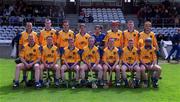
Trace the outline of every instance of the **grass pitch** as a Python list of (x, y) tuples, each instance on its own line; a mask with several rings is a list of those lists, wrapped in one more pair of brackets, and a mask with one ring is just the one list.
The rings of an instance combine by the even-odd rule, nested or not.
[(127, 88), (118, 88), (100, 89), (102, 88), (97, 89), (81, 88), (73, 90), (69, 88), (70, 89), (62, 88), (57, 89), (55, 88), (47, 88), (49, 89), (44, 88), (39, 90), (35, 90), (34, 88), (29, 88), (21, 86), (19, 89), (13, 90), (12, 87), (12, 81), (14, 77), (14, 75), (15, 65), (14, 60), (8, 59), (0, 59), (0, 102), (180, 102), (180, 71), (180, 64), (165, 64), (161, 65), (163, 70), (162, 75), (163, 79), (159, 81), (159, 85), (160, 85), (158, 89), (148, 88), (131, 89)]

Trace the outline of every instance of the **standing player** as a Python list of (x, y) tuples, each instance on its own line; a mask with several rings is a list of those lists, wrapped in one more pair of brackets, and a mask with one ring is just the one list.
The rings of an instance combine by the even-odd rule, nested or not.
[(21, 52), (22, 46), (23, 46), (28, 43), (28, 37), (30, 34), (34, 36), (35, 43), (38, 44), (39, 44), (38, 37), (37, 38), (37, 33), (32, 30), (32, 23), (31, 22), (27, 22), (26, 25), (26, 30), (21, 33), (21, 36), (19, 42), (19, 49)]
[[(115, 71), (116, 73), (116, 85), (119, 86), (120, 84), (120, 68), (119, 64), (118, 66), (119, 62), (118, 47), (117, 49), (114, 45), (115, 39), (113, 38), (109, 38), (107, 43), (107, 47), (104, 49), (103, 58), (104, 65), (103, 66), (103, 72), (104, 70), (103, 74), (103, 78), (105, 82), (104, 83), (106, 87), (107, 83), (107, 71), (110, 71), (110, 76), (108, 77), (111, 77), (112, 73), (112, 71)], [(110, 81), (109, 79), (108, 82)]]
[(112, 26), (111, 30), (107, 31), (107, 33), (104, 39), (106, 48), (108, 44), (106, 43), (108, 43), (108, 39), (111, 38), (115, 39), (114, 40), (114, 46), (118, 48), (120, 50), (121, 47), (122, 49), (123, 45), (123, 41), (122, 30), (121, 32), (118, 28), (120, 25), (121, 24), (117, 21), (113, 21), (111, 25)]
[(53, 43), (53, 37), (51, 36), (47, 36), (46, 38), (47, 42), (46, 40), (47, 45), (43, 46), (42, 53), (42, 63), (40, 67), (41, 71), (39, 72), (41, 72), (40, 76), (41, 76), (40, 80), (41, 78), (41, 82), (42, 84), (43, 74), (43, 70), (49, 69), (50, 70), (55, 70), (55, 78), (54, 83), (55, 81), (55, 86), (58, 87), (59, 85), (60, 72), (60, 68), (58, 64), (57, 63), (57, 62), (59, 58), (58, 49)]
[(122, 76), (123, 80), (125, 83), (125, 87), (128, 87), (128, 82), (127, 78), (126, 73), (127, 70), (132, 72), (134, 71), (136, 72), (135, 87), (138, 87), (139, 86), (140, 78), (140, 72), (141, 74), (139, 64), (138, 51), (138, 50), (135, 46), (134, 48), (134, 44), (133, 40), (129, 40), (128, 43), (128, 45), (127, 46), (123, 48), (122, 59)]
[(20, 57), (21, 63), (20, 63), (16, 65), (16, 69), (14, 83), (13, 87), (19, 87), (19, 81), (20, 71), (23, 70), (25, 71), (30, 70), (35, 70), (35, 86), (36, 88), (40, 88), (41, 86), (41, 84), (39, 82), (39, 77), (40, 73), (39, 64), (41, 56), (40, 52), (39, 47), (35, 42), (35, 38), (33, 37), (36, 37), (32, 34), (31, 34), (29, 35), (28, 36), (28, 43), (23, 46), (21, 51), (20, 53)]
[(84, 47), (82, 55), (82, 61), (85, 62), (81, 65), (80, 69), (81, 79), (82, 79), (81, 82), (83, 85), (85, 81), (85, 71), (89, 71), (89, 70), (93, 71), (97, 71), (98, 73), (98, 81), (100, 85), (102, 82), (103, 73), (103, 69), (101, 65), (99, 64), (100, 60), (99, 52), (97, 47), (93, 44), (95, 44), (95, 39), (94, 37), (90, 37), (88, 40), (88, 46)]
[(47, 38), (48, 36), (52, 36), (53, 40), (53, 42), (56, 46), (57, 37), (56, 34), (56, 30), (51, 27), (52, 25), (51, 20), (49, 19), (45, 19), (45, 25), (44, 29), (43, 29), (40, 31), (39, 42), (42, 47), (46, 45), (47, 45)]
[(91, 36), (95, 37), (96, 40), (95, 45), (96, 46), (99, 48), (100, 56), (101, 59), (103, 55), (104, 44), (104, 40), (103, 42), (105, 35), (106, 34), (102, 33), (102, 26), (98, 25), (95, 26), (95, 31), (93, 35)]
[(154, 72), (152, 73), (152, 77), (151, 80), (152, 78), (153, 87), (156, 88), (158, 87), (158, 80), (161, 74), (161, 68), (160, 66), (156, 64), (157, 57), (156, 56), (156, 48), (152, 46), (152, 40), (151, 38), (147, 38), (146, 40), (145, 38), (145, 44), (144, 46), (140, 48), (140, 61), (141, 65), (140, 63), (141, 72), (143, 79), (143, 81), (146, 88), (147, 86), (147, 76), (145, 72), (147, 70)]
[(62, 56), (62, 59), (64, 63), (63, 64), (61, 68), (61, 77), (64, 82), (65, 80), (65, 73), (63, 72), (68, 71), (74, 71), (76, 72), (76, 76), (75, 77), (77, 83), (79, 80), (79, 67), (80, 57), (79, 52), (78, 54), (79, 49), (75, 47), (74, 43), (74, 39), (69, 39), (68, 42), (68, 46), (64, 48), (64, 52)]
[(144, 31), (141, 32), (139, 36), (139, 46), (138, 44), (139, 48), (140, 48), (144, 46), (144, 43), (145, 39), (150, 38), (152, 39), (152, 46), (156, 48), (157, 52), (159, 49), (156, 38), (154, 32), (151, 31), (152, 25), (152, 23), (148, 21), (147, 20), (144, 24)]
[(74, 32), (73, 31), (69, 29), (69, 22), (66, 20), (64, 20), (63, 23), (62, 27), (63, 25), (63, 29), (60, 31), (59, 32), (57, 42), (57, 44), (60, 49), (60, 53), (62, 56), (64, 49), (64, 48), (68, 46), (68, 39), (71, 39), (69, 38), (74, 39)]
[(86, 33), (86, 26), (83, 22), (81, 25), (80, 23), (80, 30), (78, 34), (76, 35), (75, 40), (75, 45), (80, 51), (80, 57), (82, 54), (83, 48), (88, 45), (88, 40), (90, 36), (90, 34)]
[(123, 47), (129, 46), (128, 45), (129, 40), (133, 39), (132, 40), (134, 41), (134, 45), (137, 49), (138, 45), (139, 37), (139, 32), (138, 31), (134, 29), (134, 21), (130, 20), (127, 22), (127, 25), (128, 29), (123, 32)]

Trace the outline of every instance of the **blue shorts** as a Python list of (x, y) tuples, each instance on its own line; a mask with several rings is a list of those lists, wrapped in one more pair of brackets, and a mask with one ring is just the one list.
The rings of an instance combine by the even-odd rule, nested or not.
[(59, 50), (61, 56), (64, 52), (64, 47), (60, 47)]
[(46, 64), (50, 65), (54, 63), (52, 62), (46, 62)]
[(122, 50), (119, 46), (118, 49), (118, 53), (120, 57), (122, 53)]
[(68, 64), (71, 68), (74, 64), (75, 63), (68, 63)]
[[(152, 63), (144, 63), (147, 65), (152, 65)], [(142, 63), (140, 63), (140, 65), (145, 65)]]

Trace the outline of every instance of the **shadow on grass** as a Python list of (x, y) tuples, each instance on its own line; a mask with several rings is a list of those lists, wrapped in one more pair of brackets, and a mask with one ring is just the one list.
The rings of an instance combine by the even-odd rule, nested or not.
[(160, 89), (150, 88), (139, 88), (135, 89), (127, 88), (119, 87), (121, 88), (112, 87), (107, 89), (101, 88), (94, 89), (88, 88), (79, 88), (72, 90), (74, 89), (68, 88), (56, 88), (52, 86), (48, 88), (42, 87), (44, 88), (38, 89), (33, 88), (35, 87), (26, 87), (22, 85), (18, 88), (17, 89), (13, 89), (11, 83), (10, 85), (2, 86), (0, 88), (0, 95), (7, 95), (11, 93), (19, 93), (24, 94), (34, 92), (42, 92), (47, 91), (49, 93), (59, 93), (57, 92), (64, 93), (62, 92), (67, 91), (71, 93), (69, 94), (76, 94), (80, 92), (89, 92), (100, 93), (109, 91), (119, 93), (117, 94), (121, 94), (125, 92), (129, 92), (137, 94), (137, 93), (141, 93), (149, 91), (157, 91)]

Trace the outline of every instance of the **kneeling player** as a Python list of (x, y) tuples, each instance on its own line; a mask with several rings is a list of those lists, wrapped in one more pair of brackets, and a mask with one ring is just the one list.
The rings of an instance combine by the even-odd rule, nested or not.
[(40, 82), (42, 83), (43, 74), (43, 70), (54, 70), (55, 72), (55, 80), (54, 78), (55, 86), (58, 87), (59, 85), (60, 69), (59, 64), (58, 66), (57, 62), (59, 58), (58, 49), (53, 43), (53, 39), (52, 36), (48, 36), (46, 39), (47, 41), (47, 45), (43, 46), (42, 55), (42, 63), (40, 67), (41, 71), (41, 76), (40, 80), (41, 78)]
[(140, 66), (142, 75), (144, 82), (145, 87), (147, 87), (148, 82), (147, 81), (147, 76), (145, 72), (146, 70), (154, 72), (152, 74), (151, 80), (152, 78), (152, 83), (154, 88), (157, 88), (158, 86), (158, 80), (160, 76), (161, 72), (161, 68), (160, 66), (156, 64), (156, 60), (157, 60), (155, 47), (152, 47), (152, 42), (151, 38), (147, 38), (146, 40), (145, 38), (145, 44), (144, 46), (140, 48), (140, 60), (141, 64)]
[[(116, 85), (119, 86), (120, 84), (120, 66), (118, 65), (119, 61), (118, 48), (114, 47), (114, 40), (116, 39), (110, 38), (108, 40), (107, 46), (104, 50), (103, 59), (104, 64), (103, 67), (104, 71), (103, 69), (104, 73), (103, 71), (103, 78), (105, 82), (104, 83), (106, 87), (107, 81), (107, 71), (110, 71), (110, 73), (109, 77), (111, 77), (112, 73), (112, 71), (115, 71), (116, 73)], [(108, 83), (110, 80), (109, 78)]]
[(84, 63), (81, 65), (80, 69), (81, 79), (82, 79), (81, 81), (82, 85), (85, 81), (85, 71), (89, 71), (89, 70), (98, 72), (98, 83), (99, 85), (101, 84), (102, 86), (102, 83), (103, 70), (102, 66), (99, 64), (100, 60), (100, 56), (98, 50), (98, 49), (95, 45), (95, 39), (94, 37), (90, 37), (88, 40), (88, 46), (84, 47), (82, 55), (82, 59)]
[(133, 47), (134, 43), (133, 40), (129, 40), (128, 43), (128, 45), (127, 46), (123, 48), (122, 61), (122, 76), (123, 80), (125, 83), (125, 87), (129, 86), (128, 85), (128, 81), (127, 79), (126, 72), (127, 70), (132, 72), (134, 71), (136, 72), (135, 87), (138, 87), (139, 86), (140, 78), (140, 70), (138, 62), (138, 54), (137, 50), (138, 51), (136, 47)]
[[(68, 41), (68, 45), (69, 43), (68, 47), (66, 47), (64, 48), (64, 52), (62, 56), (62, 59), (64, 63), (61, 68), (61, 77), (64, 83), (65, 79), (65, 76), (64, 72), (68, 70), (69, 71), (74, 71), (76, 72), (76, 76), (75, 77), (77, 83), (79, 80), (79, 68), (80, 56), (78, 52), (79, 52), (79, 49), (75, 47), (74, 43), (74, 39), (71, 39), (71, 37)], [(75, 87), (74, 85), (73, 87)]]
[(23, 70), (35, 70), (35, 87), (37, 88), (41, 87), (41, 84), (39, 82), (39, 74), (40, 72), (39, 67), (39, 63), (41, 56), (40, 52), (39, 47), (36, 43), (35, 45), (35, 40), (33, 35), (30, 34), (28, 37), (28, 44), (24, 45), (24, 46), (21, 51), (20, 53), (20, 57), (21, 63), (20, 63), (16, 65), (16, 69), (14, 83), (13, 87), (15, 87), (15, 88), (19, 86), (19, 81), (20, 71)]

